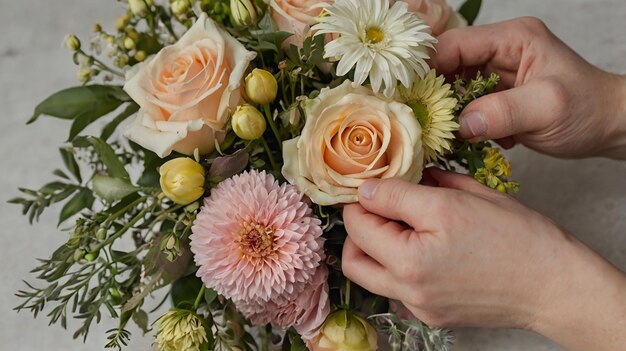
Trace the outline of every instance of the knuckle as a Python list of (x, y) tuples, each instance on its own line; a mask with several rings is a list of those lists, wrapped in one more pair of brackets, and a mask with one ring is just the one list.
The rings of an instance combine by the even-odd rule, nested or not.
[(560, 115), (564, 114), (571, 101), (571, 97), (569, 91), (565, 85), (561, 82), (555, 79), (548, 79), (541, 82), (540, 90), (543, 91), (543, 95), (547, 97), (548, 101), (551, 101), (553, 105), (554, 111), (550, 111), (555, 115)]
[(546, 24), (540, 19), (535, 17), (528, 16), (518, 19), (518, 23), (522, 27), (520, 28), (530, 34), (537, 36), (543, 36), (551, 32), (550, 31)]

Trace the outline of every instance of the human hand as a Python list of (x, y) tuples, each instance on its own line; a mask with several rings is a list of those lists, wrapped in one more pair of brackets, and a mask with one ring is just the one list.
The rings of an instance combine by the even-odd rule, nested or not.
[(377, 294), (401, 301), (416, 317), (433, 326), (463, 326), (523, 328), (536, 331), (574, 350), (614, 350), (614, 346), (626, 342), (619, 322), (626, 323), (626, 280), (620, 272), (572, 237), (552, 221), (505, 195), (487, 188), (468, 177), (436, 170), (428, 170), (438, 187), (416, 185), (393, 179), (367, 182), (360, 190), (360, 204), (345, 206), (343, 217), (349, 237), (345, 243), (342, 261), (344, 274), (356, 283)]
[(591, 65), (562, 42), (537, 18), (521, 18), (500, 23), (447, 31), (438, 37), (439, 43), (431, 63), (439, 72), (448, 75), (459, 74), (468, 77), (479, 70), (485, 73), (495, 72), (502, 77), (501, 87), (507, 90), (480, 98), (469, 105), (460, 117), (460, 136), (473, 142), (495, 139), (508, 148), (518, 142), (538, 151), (558, 157), (575, 158), (593, 156), (602, 156), (626, 159), (626, 77), (610, 74)]

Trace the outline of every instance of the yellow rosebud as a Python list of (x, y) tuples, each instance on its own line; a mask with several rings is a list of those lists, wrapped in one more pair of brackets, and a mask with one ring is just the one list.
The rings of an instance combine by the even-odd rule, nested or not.
[(81, 43), (79, 39), (73, 34), (68, 34), (65, 38), (64, 42), (66, 47), (72, 51), (76, 51), (80, 49), (81, 47)]
[(278, 84), (276, 79), (270, 72), (260, 69), (255, 69), (245, 78), (246, 86), (246, 93), (250, 100), (255, 103), (264, 105), (273, 102), (276, 98), (278, 90)]
[(243, 27), (250, 26), (256, 24), (262, 15), (261, 11), (257, 5), (256, 5), (254, 0), (231, 0), (230, 5), (232, 17), (236, 25)]
[(233, 115), (231, 121), (232, 128), (237, 136), (244, 140), (255, 140), (261, 138), (267, 127), (265, 119), (259, 110), (252, 106), (247, 104), (239, 106)]
[(161, 189), (168, 198), (174, 202), (181, 205), (187, 205), (197, 200), (204, 194), (205, 172), (204, 168), (198, 163), (190, 158), (180, 157), (169, 161), (162, 165), (159, 170), (160, 176), (160, 181)]
[(130, 9), (133, 14), (137, 16), (142, 17), (146, 16), (148, 9), (149, 4), (148, 1), (142, 0), (130, 0), (128, 1)]
[(311, 351), (328, 351), (335, 350), (358, 351), (376, 351), (378, 348), (378, 336), (376, 331), (368, 322), (356, 315), (348, 311), (340, 310), (330, 315), (320, 329), (317, 336), (313, 338), (310, 344)]

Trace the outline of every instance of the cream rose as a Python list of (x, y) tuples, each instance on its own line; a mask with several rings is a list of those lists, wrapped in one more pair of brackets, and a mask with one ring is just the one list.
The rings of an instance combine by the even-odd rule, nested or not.
[(335, 89), (324, 88), (318, 97), (304, 103), (306, 122), (300, 137), (284, 142), (283, 147), (284, 166), (282, 172), (286, 179), (311, 198), (312, 201), (320, 205), (332, 205), (342, 203), (352, 203), (358, 201), (358, 187), (366, 180), (372, 178), (399, 178), (415, 182), (420, 181), (424, 164), (424, 156), (421, 140), (421, 128), (410, 107), (375, 94), (369, 88), (353, 85), (351, 81), (347, 81)]
[(310, 26), (316, 23), (315, 17), (321, 13), (322, 8), (319, 4), (327, 3), (331, 3), (335, 0), (270, 0), (270, 10), (271, 16), (280, 31), (292, 33), (295, 34), (286, 40), (284, 45), (293, 44), (301, 48), (304, 39), (309, 33)]
[(126, 137), (163, 157), (169, 155), (173, 150), (185, 154), (192, 154), (197, 147), (202, 155), (211, 151), (215, 148), (215, 132), (223, 129), (227, 121), (229, 112), (242, 101), (240, 89), (243, 76), (249, 64), (257, 54), (248, 51), (238, 41), (203, 14), (176, 44), (165, 48), (152, 58), (143, 63), (138, 64), (127, 73), (127, 80), (124, 89), (141, 108), (137, 116), (124, 133)]
[(446, 0), (404, 0), (407, 2), (409, 11), (415, 13), (428, 25), (432, 28), (433, 35), (437, 36), (450, 29), (465, 27), (467, 26), (467, 21), (458, 13), (447, 4)]

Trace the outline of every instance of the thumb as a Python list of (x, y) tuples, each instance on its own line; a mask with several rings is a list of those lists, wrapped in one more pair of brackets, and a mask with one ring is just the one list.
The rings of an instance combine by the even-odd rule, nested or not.
[(538, 81), (526, 84), (516, 88), (488, 95), (475, 100), (467, 106), (460, 117), (460, 129), (459, 134), (461, 138), (475, 142), (493, 139), (500, 139), (541, 130), (549, 125), (551, 120), (563, 113), (563, 90), (553, 81)]

